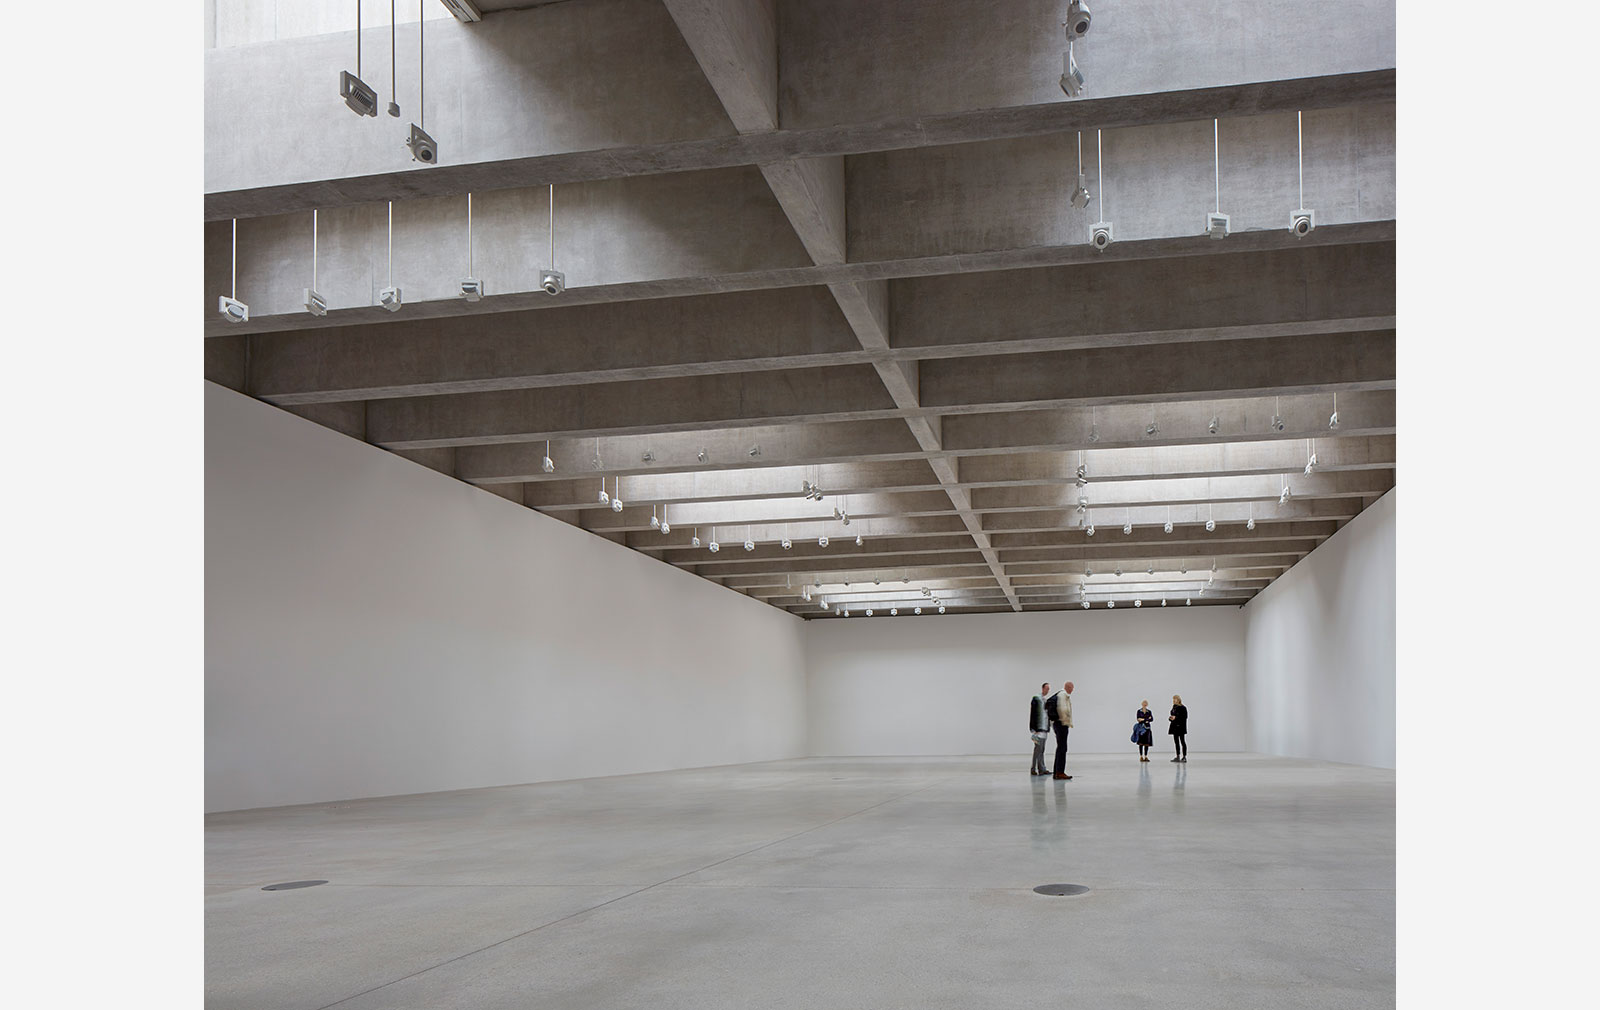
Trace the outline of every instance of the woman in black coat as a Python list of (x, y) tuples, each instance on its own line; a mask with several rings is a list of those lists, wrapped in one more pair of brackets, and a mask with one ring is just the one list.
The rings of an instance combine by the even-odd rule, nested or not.
[(1142, 731), (1138, 737), (1138, 745), (1141, 762), (1149, 762), (1148, 753), (1153, 740), (1153, 713), (1148, 706), (1148, 701), (1144, 700), (1136, 713), (1136, 724)]
[(1169, 718), (1169, 734), (1174, 737), (1175, 751), (1177, 755), (1171, 762), (1187, 762), (1187, 755), (1186, 735), (1187, 731), (1187, 710), (1178, 695), (1173, 695), (1173, 704)]

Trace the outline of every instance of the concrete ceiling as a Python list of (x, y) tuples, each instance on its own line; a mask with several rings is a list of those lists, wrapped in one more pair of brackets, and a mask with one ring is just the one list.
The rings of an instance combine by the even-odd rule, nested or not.
[[(502, 13), (429, 31), (429, 130), (440, 140), (440, 165), (414, 168), (391, 120), (358, 120), (328, 89), (350, 33), (208, 52), (206, 377), (807, 618), (945, 603), (952, 612), (1130, 606), (1242, 604), (1395, 484), (1394, 56), (1392, 4), (1235, 3), (1231, 14), (1134, 0), (1102, 8), (1076, 55), (1090, 84), (1079, 100), (1059, 92), (1063, 4), (1019, 0), (975, 31), (971, 5), (957, 0), (665, 0), (586, 0)], [(252, 319), (236, 326), (215, 317), (215, 294), (230, 290), (231, 217), (238, 216), (238, 293)], [(1318, 215), (1309, 237), (1289, 234), (1289, 212), (1300, 205), (1296, 113), (1304, 111), (1304, 200)], [(535, 288), (548, 259), (549, 185), (555, 184), (555, 263), (571, 287), (554, 299)], [(318, 288), (331, 305), (325, 318), (304, 312), (301, 291), (311, 285), (311, 208), (318, 209)], [(454, 296), (467, 267), (466, 193), (473, 193), (472, 269), (490, 293), (475, 305)], [(1200, 234), (1218, 191), (1233, 232), (1220, 242)], [(1080, 129), (1091, 207), (1072, 207)], [(392, 272), (406, 305), (392, 315), (375, 305)], [(1112, 221), (1117, 241), (1101, 252), (1086, 241), (1097, 220)], [(619, 513), (597, 501), (602, 484), (626, 503)]]

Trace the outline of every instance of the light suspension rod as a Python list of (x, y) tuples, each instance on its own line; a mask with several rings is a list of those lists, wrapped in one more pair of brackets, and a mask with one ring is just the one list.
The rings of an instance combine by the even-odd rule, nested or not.
[(549, 188), (549, 206), (550, 210), (549, 229), (549, 241), (551, 270), (555, 270), (556, 265), (554, 251), (554, 187), (552, 182)]
[(313, 280), (312, 289), (314, 292), (317, 288), (318, 266), (318, 210), (313, 208)]
[(237, 218), (232, 218), (232, 238), (230, 297), (236, 301), (237, 257)]
[(393, 223), (392, 200), (387, 202), (388, 230), (388, 236), (387, 241), (388, 251), (387, 255), (388, 261), (387, 271), (388, 271), (388, 286), (393, 288), (392, 267)]
[[(467, 196), (467, 242), (468, 264), (468, 277), (474, 276), (473, 271), (472, 223), (472, 194), (468, 191)], [(546, 455), (548, 457), (548, 443)]]
[(425, 103), (424, 38), (425, 14), (423, 8), (423, 0), (419, 0), (419, 128), (425, 131)]
[(1100, 220), (1109, 220), (1106, 209), (1107, 203), (1105, 195), (1105, 188), (1103, 172), (1103, 148), (1101, 130), (1097, 129), (1097, 166), (1101, 204)]
[(1219, 120), (1214, 117), (1214, 159), (1216, 202), (1216, 211), (1220, 214), (1220, 153), (1219, 130)]
[(1299, 202), (1296, 206), (1304, 208), (1305, 204), (1303, 193), (1303, 129), (1302, 122), (1303, 112), (1297, 111), (1297, 155), (1299, 174)]

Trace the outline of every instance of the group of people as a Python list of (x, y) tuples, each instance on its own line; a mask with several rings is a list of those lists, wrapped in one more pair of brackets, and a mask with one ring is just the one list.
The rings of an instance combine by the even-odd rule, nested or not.
[[(1042, 684), (1040, 693), (1032, 698), (1030, 706), (1029, 727), (1033, 750), (1030, 774), (1036, 776), (1052, 774), (1055, 780), (1069, 780), (1073, 777), (1065, 772), (1069, 730), (1073, 727), (1071, 695), (1075, 684), (1067, 681), (1058, 692), (1051, 694), (1049, 682)], [(1175, 694), (1169, 716), (1168, 733), (1174, 739), (1175, 755), (1171, 762), (1187, 762), (1187, 710), (1179, 695)], [(1136, 714), (1131, 741), (1138, 746), (1140, 762), (1149, 762), (1148, 752), (1153, 742), (1153, 715), (1147, 700), (1143, 700)], [(1056, 741), (1053, 773), (1045, 770), (1044, 755), (1049, 736), (1053, 730)]]

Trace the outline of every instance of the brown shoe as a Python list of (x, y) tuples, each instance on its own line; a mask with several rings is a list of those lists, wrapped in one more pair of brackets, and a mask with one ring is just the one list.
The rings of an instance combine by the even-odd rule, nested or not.
[(1072, 776), (1067, 774), (1057, 773), (1052, 777), (1056, 780), (1068, 780), (1072, 779)]

